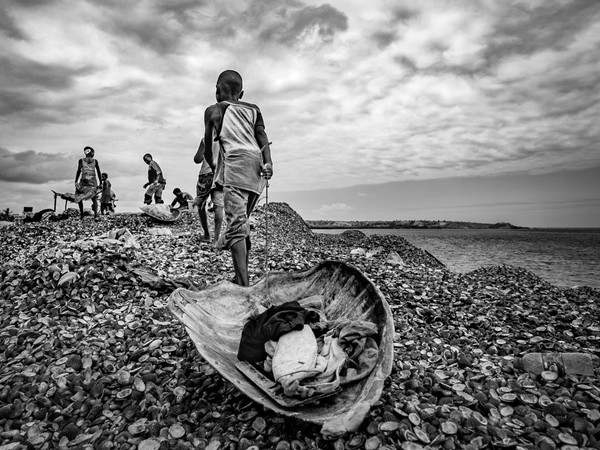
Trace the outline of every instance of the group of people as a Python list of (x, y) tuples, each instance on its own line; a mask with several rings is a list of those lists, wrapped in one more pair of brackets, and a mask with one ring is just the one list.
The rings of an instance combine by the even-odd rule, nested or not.
[[(210, 242), (207, 212), (207, 205), (211, 202), (214, 213), (214, 248), (230, 250), (235, 273), (234, 282), (243, 286), (248, 286), (248, 264), (251, 247), (249, 217), (256, 205), (263, 189), (273, 173), (270, 146), (259, 106), (241, 100), (244, 94), (242, 77), (238, 72), (228, 69), (219, 75), (216, 84), (216, 103), (206, 108), (204, 116), (204, 135), (194, 157), (194, 162), (200, 165), (195, 198), (192, 205), (198, 208), (203, 234), (203, 240)], [(80, 160), (76, 177), (76, 184), (80, 209), (83, 218), (83, 200), (92, 198), (94, 214), (98, 216), (96, 194), (98, 187), (96, 171), (102, 187), (101, 208), (107, 198), (104, 194), (106, 185), (110, 189), (107, 175), (101, 173), (92, 148), (87, 146), (84, 150), (86, 156)], [(143, 186), (146, 190), (144, 197), (144, 204), (163, 203), (162, 194), (167, 182), (160, 167), (148, 152), (142, 157), (148, 166), (148, 182)], [(186, 207), (192, 199), (191, 195), (176, 187), (172, 193), (176, 196), (170, 206), (182, 208)], [(221, 233), (223, 219), (227, 220), (225, 232)]]

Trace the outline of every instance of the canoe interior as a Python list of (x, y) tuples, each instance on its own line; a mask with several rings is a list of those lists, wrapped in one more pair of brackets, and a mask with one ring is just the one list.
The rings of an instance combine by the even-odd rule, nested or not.
[[(390, 374), (393, 361), (393, 347), (394, 329), (391, 311), (385, 299), (377, 287), (356, 268), (339, 261), (324, 261), (303, 272), (273, 272), (268, 274), (268, 296), (264, 277), (251, 287), (243, 287), (225, 281), (200, 291), (177, 289), (170, 295), (169, 306), (172, 312), (183, 324), (202, 357), (222, 375), (250, 398), (270, 409), (284, 415), (323, 425), (322, 433), (336, 435), (357, 429), (372, 405), (380, 398), (385, 378)], [(318, 294), (324, 296), (324, 309), (329, 321), (341, 318), (373, 321), (378, 327), (379, 360), (375, 368), (366, 379), (347, 385), (338, 395), (323, 400), (319, 403), (293, 408), (283, 408), (249, 380), (235, 367), (242, 328), (249, 318), (266, 307), (304, 298)]]

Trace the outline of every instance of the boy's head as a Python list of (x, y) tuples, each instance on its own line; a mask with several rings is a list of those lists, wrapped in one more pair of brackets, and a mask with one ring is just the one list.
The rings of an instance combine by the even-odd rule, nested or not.
[(84, 147), (83, 151), (86, 157), (89, 156), (89, 157), (93, 157), (95, 152), (93, 148), (88, 146)]
[(243, 95), (243, 84), (241, 75), (237, 72), (233, 70), (226, 70), (219, 75), (216, 85), (216, 97), (218, 102), (225, 98), (230, 98), (241, 99)]
[(101, 176), (103, 180), (109, 179), (108, 178), (108, 174), (106, 173), (102, 173)]
[(176, 195), (178, 195), (182, 193), (183, 192), (179, 189), (181, 188), (176, 188), (173, 190), (173, 194)]
[(151, 154), (147, 153), (143, 156), (144, 163), (145, 161), (147, 165), (148, 164), (153, 160), (151, 159), (153, 159)]

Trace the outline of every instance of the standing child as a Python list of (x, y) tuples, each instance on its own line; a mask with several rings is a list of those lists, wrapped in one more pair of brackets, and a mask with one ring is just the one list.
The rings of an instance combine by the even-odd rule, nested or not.
[(79, 160), (75, 179), (75, 191), (74, 200), (78, 203), (81, 219), (84, 219), (83, 201), (91, 199), (94, 216), (98, 219), (98, 211), (97, 196), (99, 183), (101, 179), (101, 173), (98, 162), (94, 158), (95, 152), (92, 147), (86, 146), (83, 151), (85, 156)]
[[(214, 213), (214, 236), (213, 245), (216, 245), (220, 237), (220, 233), (223, 219), (223, 211), (224, 207), (223, 198), (223, 187), (215, 182), (211, 166), (207, 161), (205, 157), (205, 147), (204, 138), (202, 138), (194, 159), (195, 164), (201, 164), (196, 189), (197, 196), (193, 205), (198, 207), (199, 216), (203, 232), (203, 241), (210, 242), (210, 234), (208, 225), (207, 206), (209, 196), (212, 202)], [(212, 151), (213, 159), (213, 166), (216, 166), (215, 160), (218, 155), (218, 148), (217, 151)], [(220, 144), (216, 143), (217, 148)]]
[(152, 204), (152, 197), (154, 194), (155, 204), (161, 204), (165, 202), (162, 199), (162, 193), (166, 184), (166, 180), (160, 167), (156, 161), (154, 161), (151, 154), (147, 153), (143, 157), (144, 162), (149, 165), (148, 172), (148, 182), (142, 187), (147, 188), (144, 198), (144, 204)]
[(216, 141), (220, 143), (220, 155), (215, 166), (211, 145), (205, 145), (205, 158), (213, 170), (217, 183), (223, 186), (224, 198), (224, 207), (227, 226), (225, 233), (220, 237), (216, 247), (222, 249), (230, 249), (235, 273), (235, 283), (244, 286), (249, 286), (248, 267), (249, 254), (251, 247), (249, 217), (255, 206), (263, 187), (262, 177), (270, 179), (273, 172), (269, 143), (265, 130), (263, 119), (258, 106), (241, 101), (243, 94), (242, 76), (234, 70), (226, 70), (219, 75), (216, 85), (216, 103), (205, 110), (205, 130), (204, 139), (205, 143)]
[(100, 202), (100, 212), (102, 215), (111, 213), (111, 183), (108, 179), (108, 174), (103, 172), (101, 176), (102, 178), (102, 190)]

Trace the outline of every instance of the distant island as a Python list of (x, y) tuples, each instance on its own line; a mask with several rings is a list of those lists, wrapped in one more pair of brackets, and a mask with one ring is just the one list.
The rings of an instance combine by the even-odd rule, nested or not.
[(427, 220), (404, 220), (382, 221), (344, 221), (322, 220), (304, 220), (311, 229), (388, 229), (523, 229), (528, 228), (518, 226), (505, 222), (499, 222), (494, 224), (473, 222), (449, 221)]

